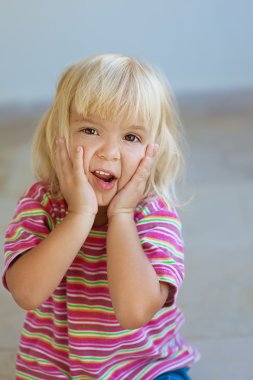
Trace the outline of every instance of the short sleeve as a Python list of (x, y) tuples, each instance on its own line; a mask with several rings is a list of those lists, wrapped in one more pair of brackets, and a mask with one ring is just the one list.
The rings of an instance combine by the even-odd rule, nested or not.
[(160, 281), (166, 282), (171, 285), (169, 295), (167, 300), (164, 306), (171, 306), (174, 302), (184, 277), (184, 244), (182, 236), (182, 232), (181, 223), (178, 214), (174, 208), (168, 208), (164, 202), (160, 201), (153, 204), (148, 205), (142, 210), (141, 215), (137, 221), (137, 227), (139, 236), (143, 249), (150, 261), (157, 274)]
[(45, 194), (39, 194), (34, 190), (42, 190), (37, 188), (29, 190), (20, 200), (17, 205), (15, 213), (6, 231), (4, 249), (5, 263), (3, 277), (2, 279), (4, 287), (8, 289), (6, 282), (5, 275), (7, 270), (13, 261), (22, 254), (38, 245), (49, 233), (53, 228), (53, 221), (45, 206), (46, 200)]

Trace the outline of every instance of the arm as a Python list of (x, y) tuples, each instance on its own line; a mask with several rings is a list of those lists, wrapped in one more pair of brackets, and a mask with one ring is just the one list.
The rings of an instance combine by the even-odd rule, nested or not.
[(159, 281), (158, 277), (142, 248), (133, 217), (131, 213), (120, 213), (111, 217), (108, 229), (107, 243), (108, 277), (110, 292), (116, 315), (122, 327), (131, 329), (139, 327), (147, 323), (152, 317), (164, 304), (168, 296), (169, 289), (169, 285)]
[(38, 246), (25, 253), (20, 257), (11, 265), (6, 274), (6, 280), (8, 287), (17, 303), (23, 308), (29, 310), (37, 307), (49, 297), (61, 281), (66, 272), (86, 238), (92, 226), (94, 218), (90, 215), (69, 213), (62, 222)]
[(154, 145), (148, 145), (145, 156), (139, 165), (134, 175), (124, 188), (114, 197), (109, 206), (108, 211), (108, 223), (109, 221), (107, 241), (108, 279), (110, 292), (113, 306), (118, 320), (123, 328), (137, 328), (147, 323), (152, 317), (164, 304), (168, 295), (169, 288), (168, 284), (159, 281), (157, 274), (143, 251), (138, 235), (133, 216), (134, 211), (137, 204), (142, 197), (146, 182), (149, 176), (153, 161), (157, 151), (158, 146)]
[(61, 191), (68, 204), (68, 214), (62, 222), (40, 243), (36, 247), (25, 253), (20, 257), (11, 265), (6, 274), (6, 279), (7, 285), (17, 303), (22, 307), (26, 309), (32, 309), (37, 307), (48, 298), (58, 285), (75, 257), (86, 238), (93, 224), (95, 216), (97, 212), (97, 202), (95, 194), (88, 181), (83, 169), (83, 150), (79, 146), (74, 153), (71, 162), (68, 154), (64, 140), (60, 140), (57, 145), (56, 153), (57, 161), (57, 165), (56, 170), (60, 185)]

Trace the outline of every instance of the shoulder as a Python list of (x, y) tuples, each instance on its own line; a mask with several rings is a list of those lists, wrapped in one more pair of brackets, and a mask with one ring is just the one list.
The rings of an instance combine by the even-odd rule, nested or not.
[(135, 215), (135, 221), (138, 222), (142, 220), (143, 219), (147, 219), (155, 217), (159, 218), (160, 217), (161, 219), (166, 218), (174, 219), (180, 221), (180, 219), (177, 211), (175, 206), (171, 204), (163, 198), (161, 197), (156, 196), (151, 198), (146, 198), (139, 203), (136, 208)]
[(52, 194), (50, 191), (48, 186), (42, 182), (37, 182), (33, 184), (32, 184), (25, 192), (22, 198), (29, 198), (39, 202), (39, 203), (43, 203), (43, 200), (46, 198), (50, 199), (51, 197), (52, 199)]
[(182, 242), (183, 239), (182, 234), (182, 226), (180, 218), (175, 206), (166, 201), (165, 199), (160, 197), (149, 199), (145, 199), (137, 205), (135, 216), (135, 221), (137, 229), (139, 234), (143, 235), (152, 234), (156, 234), (158, 233), (164, 235), (164, 234), (168, 235), (168, 233), (174, 236), (178, 241)]
[(51, 215), (55, 215), (55, 211), (58, 215), (59, 211), (65, 214), (66, 212), (66, 204), (61, 194), (52, 193), (47, 185), (42, 182), (36, 182), (30, 186), (19, 200), (17, 209), (20, 211), (22, 209), (36, 212), (37, 209), (43, 210), (47, 213)]

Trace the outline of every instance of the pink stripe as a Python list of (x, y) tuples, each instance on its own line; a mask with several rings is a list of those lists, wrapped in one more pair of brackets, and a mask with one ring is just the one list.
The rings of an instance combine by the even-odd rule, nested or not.
[[(151, 380), (160, 373), (191, 364), (197, 360), (199, 354), (192, 348), (177, 333), (183, 321), (183, 315), (174, 303), (177, 292), (182, 283), (184, 275), (183, 251), (184, 245), (180, 228), (180, 223), (176, 210), (160, 198), (149, 203), (140, 203), (135, 213), (135, 218), (143, 249), (157, 273), (165, 281), (173, 284), (174, 293), (167, 303), (174, 306), (164, 308), (144, 327), (130, 331), (122, 330), (114, 314), (108, 287), (106, 267), (106, 226), (99, 227), (90, 234), (61, 282), (50, 298), (35, 312), (27, 312), (24, 328), (24, 332), (21, 336), (19, 352), (38, 359), (32, 362), (18, 358), (17, 368), (26, 374), (38, 379), (67, 379), (62, 371), (68, 372), (73, 380), (78, 376), (89, 379), (108, 379), (133, 380), (143, 371), (142, 380)], [(61, 198), (55, 199), (40, 182), (30, 188), (19, 203), (12, 222), (7, 230), (5, 248), (6, 256), (5, 271), (17, 256), (36, 245), (50, 233), (50, 219), (55, 224), (67, 214), (66, 202)], [(49, 364), (45, 368), (38, 360), (47, 360)], [(24, 216), (20, 217), (21, 213), (28, 213), (30, 217)], [(16, 233), (19, 236), (17, 240), (13, 239)], [(25, 329), (29, 335), (25, 337)], [(47, 339), (52, 339), (52, 345)]]

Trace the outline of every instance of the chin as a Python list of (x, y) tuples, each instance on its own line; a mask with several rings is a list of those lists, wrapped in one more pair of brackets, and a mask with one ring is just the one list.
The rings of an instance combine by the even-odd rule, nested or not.
[(108, 207), (110, 203), (113, 198), (114, 197), (105, 197), (97, 196), (98, 207)]

